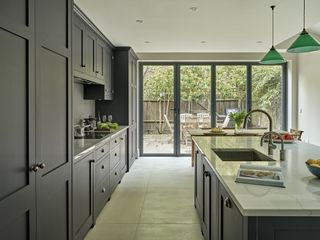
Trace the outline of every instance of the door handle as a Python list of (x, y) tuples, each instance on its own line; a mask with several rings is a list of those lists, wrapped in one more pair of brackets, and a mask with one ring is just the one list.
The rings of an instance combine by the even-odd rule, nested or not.
[(232, 208), (231, 199), (230, 201), (229, 197), (226, 197), (224, 200), (224, 206), (228, 208)]
[(36, 172), (40, 169), (44, 169), (46, 167), (45, 163), (38, 163), (40, 164), (35, 164), (31, 166), (31, 171)]

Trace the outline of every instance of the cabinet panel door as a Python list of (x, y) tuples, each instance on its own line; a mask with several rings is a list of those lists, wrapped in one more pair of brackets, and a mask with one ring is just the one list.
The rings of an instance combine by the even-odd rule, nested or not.
[(208, 164), (207, 160), (203, 160), (203, 217), (202, 215), (203, 223), (203, 231), (207, 238), (205, 239), (214, 240), (218, 240), (218, 193), (219, 195), (218, 188), (218, 180), (215, 174), (212, 169)]
[(127, 150), (126, 148), (127, 136), (128, 135), (125, 134), (121, 135), (120, 140), (120, 169), (125, 171), (127, 171)]
[(107, 47), (105, 51), (105, 100), (112, 100), (113, 98), (113, 59), (113, 53), (111, 48)]
[(196, 153), (196, 157), (195, 162), (196, 160), (195, 169), (195, 205), (199, 214), (200, 218), (202, 218), (202, 193), (203, 175), (203, 171), (201, 154), (199, 150), (197, 148)]
[(86, 68), (86, 72), (89, 76), (96, 77), (96, 36), (94, 32), (90, 29), (87, 26), (86, 31), (86, 37), (85, 41), (86, 45), (86, 64), (85, 62)]
[(94, 183), (93, 179), (94, 165), (94, 154), (93, 152), (82, 159), (78, 161), (74, 164), (73, 177), (73, 225), (74, 235), (83, 237), (85, 233), (89, 230), (93, 223), (93, 203)]
[[(1, 111), (2, 117), (0, 127), (0, 207), (0, 239), (20, 240), (23, 239), (35, 239), (36, 229), (35, 192), (35, 173), (30, 170), (31, 166), (35, 164), (35, 105), (34, 89), (35, 85), (34, 60), (34, 24), (33, 20), (34, 10), (34, 1), (15, 1), (2, 2), (0, 9), (0, 53), (1, 77), (0, 100)], [(6, 30), (7, 26), (11, 29)]]
[(219, 212), (220, 232), (220, 240), (239, 240), (243, 239), (243, 218), (241, 214), (229, 195), (228, 194), (220, 182), (219, 187), (219, 208), (220, 214)]
[(96, 77), (99, 79), (104, 80), (105, 72), (105, 43), (101, 40), (98, 38), (97, 37), (96, 52)]
[(72, 30), (71, 25), (71, 19), (72, 13), (70, 10), (70, 0), (54, 0), (56, 1), (48, 0), (36, 0), (37, 32), (38, 40), (41, 45), (46, 45), (51, 49), (57, 51), (62, 51), (62, 52), (66, 49), (70, 49), (71, 45), (70, 39)]
[(72, 49), (73, 55), (73, 70), (76, 71), (83, 73), (85, 72), (85, 25), (83, 21), (75, 14), (73, 14), (73, 44)]

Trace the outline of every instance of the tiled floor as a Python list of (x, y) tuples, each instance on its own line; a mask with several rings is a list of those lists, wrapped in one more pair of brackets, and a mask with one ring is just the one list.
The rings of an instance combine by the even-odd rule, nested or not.
[(101, 213), (94, 228), (90, 230), (85, 240), (203, 240), (201, 233), (199, 221), (196, 211), (193, 204), (193, 169), (191, 166), (191, 161), (189, 157), (174, 158), (172, 157), (160, 158), (145, 157), (137, 159), (131, 169), (124, 177), (122, 181)]

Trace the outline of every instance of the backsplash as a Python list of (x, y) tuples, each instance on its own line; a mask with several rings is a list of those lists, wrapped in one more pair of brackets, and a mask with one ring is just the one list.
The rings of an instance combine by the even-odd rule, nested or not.
[(95, 101), (93, 100), (84, 100), (83, 97), (83, 85), (78, 83), (74, 83), (73, 100), (74, 121), (74, 124), (78, 124), (80, 119), (86, 118), (90, 115), (95, 116)]

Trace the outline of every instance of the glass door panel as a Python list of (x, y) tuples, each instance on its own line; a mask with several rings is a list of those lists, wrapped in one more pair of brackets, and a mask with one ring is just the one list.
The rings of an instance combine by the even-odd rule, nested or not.
[[(252, 109), (263, 109), (271, 115), (273, 122), (273, 129), (280, 129), (282, 120), (281, 117), (281, 111), (282, 101), (281, 97), (282, 75), (282, 66), (279, 65), (269, 66), (254, 65), (252, 68)], [(251, 124), (255, 127), (269, 127), (269, 122), (266, 116), (257, 113), (252, 115), (251, 120)]]
[(142, 73), (143, 75), (143, 125), (143, 148), (142, 150), (143, 154), (154, 154), (158, 155), (165, 154), (174, 154), (174, 110), (174, 65), (143, 65)]
[(228, 117), (228, 113), (233, 112), (246, 111), (246, 89), (247, 71), (247, 67), (243, 65), (217, 65), (216, 68), (216, 126), (224, 128), (234, 128), (234, 123)]
[(200, 128), (211, 128), (211, 65), (181, 65), (180, 68), (180, 136), (180, 154), (191, 154), (191, 138), (188, 132), (189, 129)]

